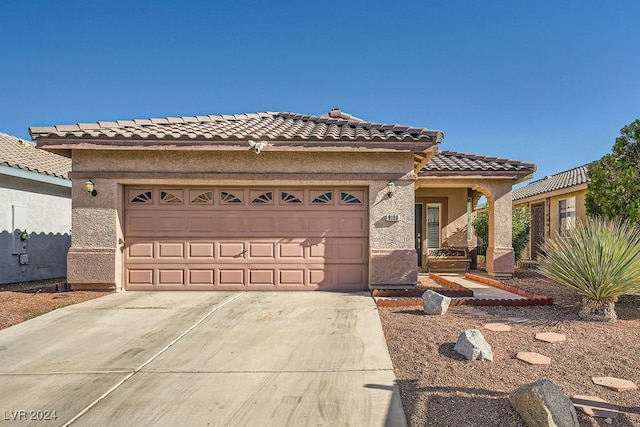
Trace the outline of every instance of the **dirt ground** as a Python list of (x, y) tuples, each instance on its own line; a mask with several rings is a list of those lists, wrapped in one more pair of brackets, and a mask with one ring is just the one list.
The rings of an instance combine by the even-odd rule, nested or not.
[(83, 291), (63, 292), (50, 292), (57, 285), (64, 285), (64, 279), (54, 279), (48, 280), (8, 285), (0, 285), (0, 330), (61, 307), (85, 301), (109, 294), (109, 292)]
[[(518, 271), (517, 277), (506, 282), (524, 289), (554, 298), (554, 306), (514, 307), (481, 307), (463, 306), (451, 307), (444, 316), (430, 316), (414, 308), (380, 308), (379, 312), (401, 392), (402, 403), (410, 426), (525, 426), (508, 401), (508, 394), (521, 385), (544, 379), (552, 380), (567, 396), (582, 395), (597, 396), (617, 406), (621, 413), (610, 424), (603, 418), (590, 418), (578, 410), (580, 426), (640, 426), (640, 390), (617, 392), (593, 384), (591, 377), (611, 376), (630, 380), (640, 387), (640, 296), (623, 296), (616, 305), (618, 319), (616, 323), (584, 322), (578, 316), (580, 298), (576, 293), (531, 271)], [(492, 347), (494, 361), (467, 361), (453, 350), (457, 338), (464, 330), (478, 328)], [(520, 351), (540, 353), (551, 358), (550, 366), (532, 366), (515, 358)], [(566, 342), (553, 344), (537, 341), (534, 335), (539, 332), (555, 332), (567, 335)], [(483, 327), (486, 323), (505, 322), (513, 328), (508, 332), (493, 332)], [(522, 322), (515, 321), (515, 317), (530, 320)]]
[[(592, 384), (592, 376), (611, 376), (630, 380), (640, 387), (640, 297), (623, 296), (616, 305), (619, 320), (615, 323), (598, 323), (581, 321), (578, 316), (580, 299), (575, 292), (530, 271), (522, 271), (507, 283), (554, 298), (554, 306), (518, 307), (481, 307), (463, 306), (451, 307), (444, 316), (427, 316), (420, 310), (408, 308), (380, 308), (379, 312), (401, 392), (402, 403), (410, 426), (476, 426), (480, 427), (497, 426), (525, 426), (508, 401), (507, 394), (521, 385), (545, 378), (555, 383), (570, 397), (577, 394), (597, 396), (617, 406), (621, 414), (609, 425), (603, 418), (591, 418), (578, 411), (580, 426), (640, 426), (640, 390), (617, 392)], [(104, 296), (109, 293), (84, 291), (49, 293), (45, 291), (61, 282), (55, 280), (0, 287), (0, 330), (60, 307)], [(465, 329), (478, 328), (492, 347), (495, 361), (466, 361), (452, 349), (458, 337)], [(514, 358), (519, 351), (532, 351), (551, 357), (551, 366), (531, 366)], [(555, 332), (567, 335), (567, 342), (552, 344), (537, 341), (534, 337), (537, 332)], [(485, 329), (484, 324), (503, 321), (513, 327), (510, 332), (495, 332)], [(512, 318), (530, 319), (520, 323)]]

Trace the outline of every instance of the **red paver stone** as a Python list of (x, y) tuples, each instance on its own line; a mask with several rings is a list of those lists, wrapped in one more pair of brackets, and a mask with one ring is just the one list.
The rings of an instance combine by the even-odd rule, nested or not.
[(516, 358), (530, 364), (535, 365), (551, 365), (551, 358), (534, 352), (517, 352)]
[(492, 331), (501, 332), (506, 332), (511, 330), (511, 326), (508, 325), (503, 323), (489, 323), (484, 325), (484, 329), (485, 328)]
[(550, 343), (555, 343), (562, 342), (566, 341), (566, 336), (563, 334), (556, 333), (552, 332), (543, 332), (541, 333), (537, 333), (535, 337), (538, 340)]
[(576, 409), (580, 409), (588, 415), (594, 417), (598, 417), (615, 419), (618, 415), (618, 411), (616, 406), (611, 404), (600, 398), (595, 396), (576, 395), (571, 399)]
[(635, 383), (631, 381), (623, 379), (612, 377), (592, 377), (593, 383), (619, 392), (629, 390), (634, 390), (638, 388)]

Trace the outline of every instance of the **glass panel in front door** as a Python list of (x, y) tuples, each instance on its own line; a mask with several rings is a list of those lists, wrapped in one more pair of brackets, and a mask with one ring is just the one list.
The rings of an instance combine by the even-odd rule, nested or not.
[(427, 204), (427, 232), (426, 247), (430, 249), (440, 247), (440, 204)]
[(415, 248), (417, 253), (418, 267), (422, 267), (422, 246), (423, 224), (423, 204), (415, 204)]

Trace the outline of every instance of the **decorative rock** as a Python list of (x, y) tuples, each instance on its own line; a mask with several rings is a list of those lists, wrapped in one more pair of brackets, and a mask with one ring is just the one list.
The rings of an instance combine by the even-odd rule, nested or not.
[(579, 426), (577, 415), (572, 401), (554, 384), (551, 381), (542, 379), (533, 383), (523, 385), (508, 395), (512, 405), (520, 415), (528, 427), (555, 427), (560, 426), (564, 427)]
[(638, 388), (635, 383), (631, 381), (617, 378), (613, 377), (592, 377), (593, 383), (619, 392), (629, 390), (634, 390)]
[(517, 352), (516, 358), (523, 361), (533, 365), (551, 365), (551, 360), (549, 357), (533, 352)]
[(453, 350), (455, 351), (463, 356), (468, 360), (486, 360), (493, 361), (493, 356), (491, 346), (486, 341), (480, 331), (476, 329), (471, 329), (463, 332), (458, 338)]
[(511, 330), (510, 326), (503, 323), (489, 323), (484, 325), (485, 328), (492, 331), (501, 332), (506, 332)]
[(444, 315), (447, 311), (451, 301), (451, 298), (442, 295), (436, 292), (430, 290), (426, 290), (422, 296), (424, 313), (432, 315)]
[(594, 417), (598, 417), (614, 419), (618, 417), (618, 412), (617, 407), (595, 396), (576, 395), (571, 399), (576, 409), (580, 409), (588, 415)]
[(535, 335), (535, 339), (546, 342), (551, 343), (555, 343), (562, 342), (566, 341), (566, 337), (564, 334), (560, 334), (552, 332), (541, 332), (543, 333), (538, 333)]

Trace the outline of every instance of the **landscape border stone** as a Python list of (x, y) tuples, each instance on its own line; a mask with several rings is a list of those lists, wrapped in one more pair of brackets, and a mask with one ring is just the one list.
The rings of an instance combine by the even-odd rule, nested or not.
[[(450, 307), (463, 305), (482, 306), (509, 306), (513, 307), (522, 306), (553, 305), (553, 299), (545, 296), (522, 290), (514, 286), (507, 285), (496, 280), (476, 275), (466, 272), (465, 277), (470, 280), (474, 280), (489, 286), (493, 286), (516, 294), (525, 297), (525, 299), (503, 299), (497, 298), (493, 299), (481, 298), (463, 298), (442, 294), (451, 298)], [(424, 301), (417, 296), (414, 296), (410, 293), (415, 291), (421, 295), (426, 289), (372, 289), (371, 294), (375, 298), (377, 307), (422, 307)], [(472, 291), (462, 286), (434, 273), (429, 273), (429, 277), (445, 286), (449, 283), (453, 284), (458, 288), (465, 289), (473, 295)], [(431, 289), (439, 293), (439, 290)]]

